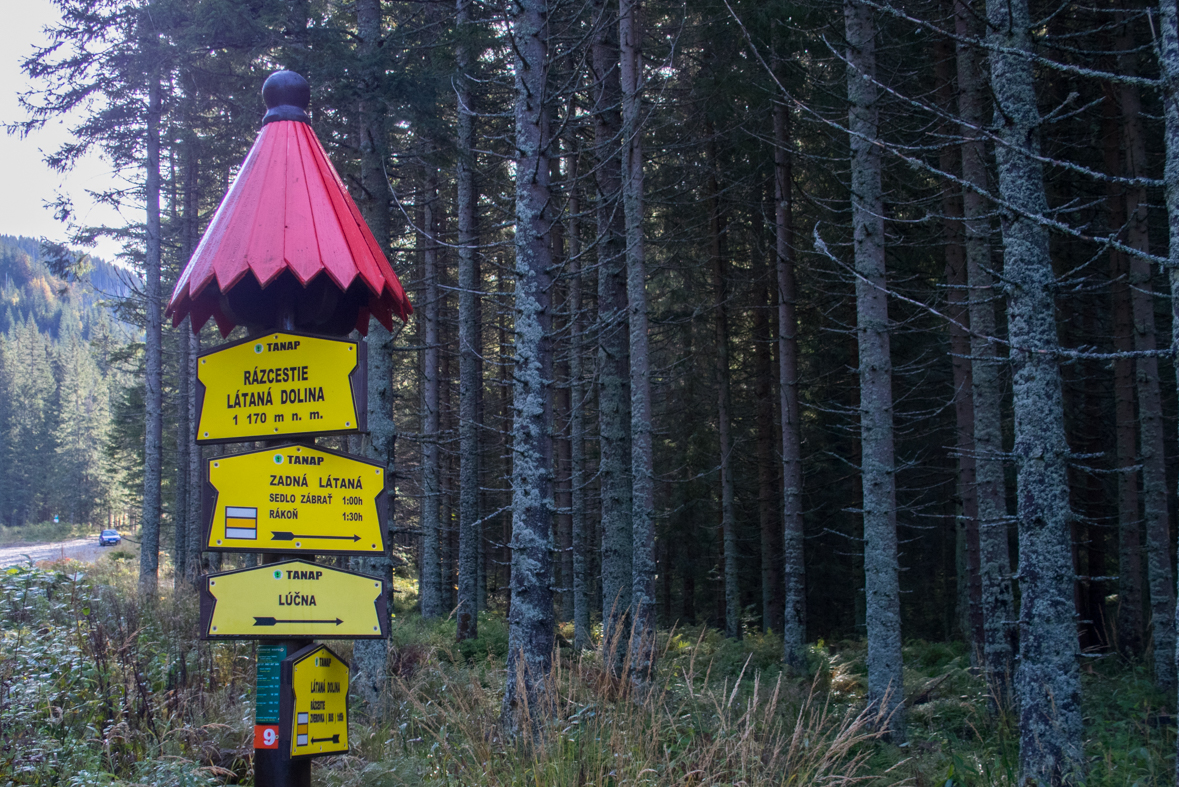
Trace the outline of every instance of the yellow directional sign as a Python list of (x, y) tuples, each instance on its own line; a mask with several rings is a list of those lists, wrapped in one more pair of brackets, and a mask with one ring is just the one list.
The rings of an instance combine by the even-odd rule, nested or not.
[(205, 502), (206, 548), (215, 551), (296, 552), (351, 554), (384, 552), (385, 466), (338, 452), (293, 444), (208, 460)]
[(290, 757), (310, 757), (348, 752), (348, 714), (349, 666), (325, 645), (311, 645), (288, 657), (283, 663), (284, 688), (283, 705), (284, 727), (280, 733), (280, 739), (289, 742)]
[(357, 362), (361, 346), (354, 342), (287, 332), (277, 332), (225, 345), (200, 355), (197, 363), (199, 411), (196, 443), (230, 442), (293, 435), (332, 434), (364, 431), (366, 416), (365, 364)]
[(303, 638), (326, 639), (374, 639), (387, 637), (388, 619), (384, 580), (301, 560), (290, 560), (241, 570), (205, 575), (201, 594), (201, 634), (203, 639), (280, 639)]

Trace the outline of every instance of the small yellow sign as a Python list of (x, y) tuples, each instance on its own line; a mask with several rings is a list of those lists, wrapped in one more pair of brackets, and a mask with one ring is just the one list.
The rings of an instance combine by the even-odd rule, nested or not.
[(290, 560), (241, 570), (205, 575), (201, 594), (201, 630), (203, 639), (280, 639), (303, 638), (326, 639), (374, 639), (387, 637), (388, 615), (384, 580), (301, 560)]
[(230, 442), (293, 435), (333, 434), (363, 431), (366, 415), (365, 366), (358, 363), (359, 345), (354, 342), (286, 332), (278, 332), (225, 345), (200, 355), (197, 363), (199, 411), (196, 443)]
[(293, 444), (212, 459), (207, 464), (210, 491), (205, 500), (206, 548), (211, 550), (298, 553), (374, 554), (384, 552), (384, 522), (386, 514), (385, 469), (383, 465), (334, 451)]
[(300, 757), (346, 753), (348, 749), (348, 714), (349, 666), (325, 645), (313, 645), (289, 657), (291, 694), (287, 719), (290, 726), (290, 757)]

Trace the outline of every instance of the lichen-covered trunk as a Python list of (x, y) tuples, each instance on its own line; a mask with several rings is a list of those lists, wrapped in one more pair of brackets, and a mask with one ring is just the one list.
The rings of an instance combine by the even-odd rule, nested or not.
[(1066, 473), (1069, 451), (1065, 436), (1053, 292), (1056, 285), (1051, 263), (1048, 230), (1036, 219), (1047, 214), (1048, 207), (1039, 155), (1039, 117), (1030, 60), (1029, 18), (1026, 0), (986, 0), (992, 90), (999, 141), (995, 146), (1000, 196), (1011, 207), (1001, 209), (1010, 355), (1012, 363), (1020, 586), (1019, 659), (1016, 687), (1020, 721), (1020, 783), (1055, 785), (1082, 779), (1081, 709), (1070, 533), (1071, 514)]
[(586, 461), (585, 456), (586, 424), (585, 412), (588, 389), (584, 376), (585, 333), (586, 319), (583, 309), (580, 227), (581, 202), (578, 181), (580, 157), (576, 151), (570, 156), (569, 173), (570, 190), (568, 205), (569, 222), (566, 235), (568, 246), (569, 307), (571, 316), (571, 334), (569, 369), (571, 398), (570, 421), (570, 468), (571, 544), (573, 599), (574, 649), (579, 652), (591, 644), (590, 612), (592, 579), (590, 575), (589, 536), (587, 529)]
[(806, 668), (805, 648), (806, 636), (806, 601), (802, 496), (801, 429), (798, 387), (798, 324), (796, 314), (796, 286), (792, 212), (792, 161), (789, 111), (783, 102), (776, 102), (774, 110), (775, 168), (775, 237), (778, 321), (779, 385), (781, 428), (783, 555), (782, 567), (784, 616), (783, 623), (784, 658), (787, 665), (798, 674)]
[(642, 152), (641, 104), (643, 75), (639, 0), (619, 0), (620, 79), (622, 96), (622, 183), (626, 238), (627, 299), (630, 353), (629, 358), (631, 458), (633, 477), (632, 506), (632, 588), (633, 620), (630, 649), (630, 667), (634, 681), (647, 682), (654, 662), (656, 623), (653, 445), (646, 278), (643, 226), (644, 174)]
[[(372, 98), (378, 89), (382, 71), (379, 63), (382, 22), (380, 0), (357, 0), (356, 7), (363, 92), (359, 107), (361, 183), (360, 206), (365, 220), (381, 248), (387, 249), (389, 240), (388, 191), (384, 173), (385, 112), (383, 103)], [(364, 443), (365, 455), (387, 464), (384, 485), (391, 504), (393, 495), (395, 425), (393, 419), (392, 363), (393, 343), (390, 333), (374, 319), (370, 319), (367, 343), (367, 414), (369, 434)], [(353, 651), (353, 681), (370, 717), (381, 714), (387, 672), (388, 640), (356, 640)], [(383, 579), (392, 590), (391, 535), (386, 533), (384, 554), (353, 558), (352, 567), (360, 572)]]
[(550, 558), (551, 501), (550, 411), (548, 392), (552, 363), (549, 344), (551, 267), (550, 227), (549, 142), (545, 105), (547, 68), (547, 0), (516, 0), (510, 11), (515, 56), (516, 200), (514, 327), (514, 360), (512, 454), (511, 606), (509, 616), (509, 649), (501, 717), (508, 731), (536, 721), (542, 710), (539, 704), (550, 670), (554, 637)]
[(457, 121), (456, 128), (457, 158), (456, 170), (457, 202), (459, 317), (459, 552), (457, 615), (457, 640), (478, 637), (478, 574), (480, 543), (482, 535), (479, 513), (479, 448), (478, 391), (481, 385), (479, 361), (480, 354), (477, 292), (479, 285), (476, 257), (477, 238), (474, 169), (474, 109), (471, 105), (473, 98), (467, 71), (472, 65), (470, 38), (470, 0), (457, 0), (456, 25), (458, 29), (457, 74), (455, 82)]
[(441, 300), (437, 248), (434, 238), (434, 205), (437, 192), (437, 172), (429, 166), (423, 192), (423, 227), (428, 237), (422, 239), (425, 288), (425, 301), (422, 306), (425, 327), (423, 340), (422, 425), (422, 501), (421, 506), (422, 560), (419, 579), (419, 592), (422, 616), (427, 619), (441, 617), (449, 611), (444, 609), (441, 558), (441, 454), (439, 445), (440, 411), (440, 318)]
[[(1110, 249), (1111, 308), (1114, 350), (1127, 356), (1114, 358), (1115, 446), (1115, 463), (1118, 481), (1118, 514), (1117, 649), (1127, 658), (1138, 658), (1143, 652), (1142, 584), (1137, 435), (1139, 430), (1135, 405), (1135, 362), (1128, 354), (1134, 349), (1134, 321), (1130, 290), (1130, 256), (1122, 249)], [(1128, 174), (1128, 161), (1123, 161), (1121, 146), (1124, 137), (1120, 115), (1132, 108), (1127, 100), (1119, 95), (1120, 101), (1103, 103), (1104, 162), (1107, 172)], [(1123, 184), (1107, 184), (1108, 225), (1111, 231), (1125, 226), (1129, 197)], [(1115, 46), (1121, 47), (1127, 42), (1120, 36)]]
[(714, 135), (711, 124), (706, 124), (707, 144), (711, 168), (708, 181), (709, 207), (709, 253), (714, 299), (714, 371), (717, 390), (717, 409), (721, 512), (721, 526), (723, 550), (724, 606), (725, 635), (730, 638), (741, 638), (741, 612), (739, 574), (739, 558), (736, 532), (735, 499), (731, 457), (732, 451), (731, 420), (732, 409), (730, 380), (727, 276), (722, 236), (723, 224), (719, 182), (717, 176), (719, 165)]
[(140, 555), (138, 587), (145, 600), (154, 599), (157, 591), (161, 508), (162, 456), (162, 413), (163, 403), (162, 380), (160, 163), (161, 84), (158, 74), (150, 78), (147, 113), (145, 197), (146, 207), (146, 241), (144, 261), (145, 324), (145, 443)]
[[(1139, 458), (1142, 468), (1142, 494), (1146, 528), (1148, 580), (1155, 681), (1162, 689), (1173, 690), (1176, 686), (1175, 582), (1172, 567), (1161, 389), (1158, 359), (1153, 354), (1157, 348), (1150, 262), (1138, 256), (1131, 256), (1129, 263), (1130, 296), (1133, 324), (1133, 349), (1143, 354), (1135, 359), (1136, 392), (1138, 400)], [(1146, 177), (1150, 171), (1146, 156), (1146, 145), (1142, 128), (1140, 99), (1136, 87), (1122, 84), (1118, 90), (1122, 112), (1127, 177)], [(1148, 203), (1145, 187), (1130, 186), (1126, 188), (1127, 244), (1144, 253), (1150, 253), (1148, 225)], [(1133, 570), (1135, 557), (1131, 553), (1129, 569)]]
[(984, 128), (985, 65), (977, 42), (982, 28), (974, 2), (956, 1), (958, 102), (963, 140), (961, 151), (963, 179), (974, 187), (963, 190), (964, 233), (969, 299), (971, 378), (974, 427), (975, 475), (978, 515), (979, 563), (983, 628), (983, 660), (991, 697), (999, 707), (1009, 707), (1014, 676), (1014, 607), (1010, 563), (1001, 410), (1003, 388), (1000, 376), (1002, 360), (997, 353), (994, 279), (992, 275), (990, 207), (978, 191), (987, 189), (987, 149), (978, 129)]
[[(1179, 11), (1174, 0), (1159, 0), (1159, 38), (1157, 45), (1164, 101), (1165, 191), (1169, 243), (1167, 256), (1172, 305), (1172, 351), (1179, 350)], [(1176, 760), (1176, 777), (1179, 781), (1179, 756)], [(1179, 376), (1176, 383), (1179, 388)]]
[(857, 0), (849, 0), (844, 5), (848, 63), (848, 87), (851, 158), (851, 194), (856, 280), (857, 328), (860, 392), (861, 462), (869, 699), (886, 717), (890, 739), (903, 741), (905, 733), (896, 519), (892, 379), (886, 285), (881, 156), (873, 141), (879, 134), (878, 90), (875, 85), (875, 21), (872, 9)]
[(605, 0), (594, 0), (595, 23), (591, 59), (595, 88), (593, 105), (597, 193), (598, 335), (599, 477), (601, 500), (601, 595), (604, 644), (615, 649), (607, 661), (618, 665), (627, 640), (632, 588), (632, 501), (629, 330), (627, 322), (627, 280), (624, 211), (620, 203), (622, 186), (619, 141), (621, 132), (618, 28), (615, 7)]

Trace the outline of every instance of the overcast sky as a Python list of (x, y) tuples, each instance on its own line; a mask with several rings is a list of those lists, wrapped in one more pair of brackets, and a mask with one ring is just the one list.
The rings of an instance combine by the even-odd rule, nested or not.
[[(124, 223), (112, 209), (94, 204), (86, 195), (86, 189), (100, 189), (109, 184), (113, 176), (110, 167), (96, 155), (92, 155), (73, 170), (63, 174), (53, 172), (44, 164), (42, 151), (51, 151), (69, 138), (68, 123), (55, 122), (25, 139), (0, 132), (0, 234), (44, 237), (64, 242), (68, 230), (54, 219), (52, 210), (46, 206), (58, 191), (68, 194), (73, 201), (79, 224)], [(50, 0), (22, 0), (5, 3), (4, 23), (0, 25), (0, 125), (24, 118), (16, 96), (30, 84), (20, 71), (20, 62), (31, 53), (33, 44), (46, 41), (42, 29), (55, 20), (55, 10)], [(107, 240), (91, 251), (111, 261), (119, 247)]]

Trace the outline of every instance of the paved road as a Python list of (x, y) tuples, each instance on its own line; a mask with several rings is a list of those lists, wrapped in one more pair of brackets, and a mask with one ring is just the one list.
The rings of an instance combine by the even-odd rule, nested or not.
[(66, 557), (86, 562), (93, 562), (106, 550), (112, 549), (99, 547), (97, 543), (97, 536), (89, 537), (45, 544), (0, 547), (0, 568), (27, 564), (30, 557), (35, 562), (61, 559)]

